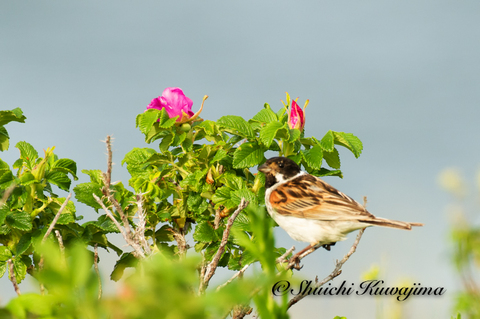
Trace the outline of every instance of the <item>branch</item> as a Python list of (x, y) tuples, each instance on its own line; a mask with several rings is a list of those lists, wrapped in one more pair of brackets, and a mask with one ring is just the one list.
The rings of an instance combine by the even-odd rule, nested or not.
[(244, 274), (244, 273), (248, 268), (251, 264), (247, 264), (240, 270), (236, 273), (230, 279), (224, 283), (222, 285), (218, 286), (216, 290), (218, 291), (222, 288), (229, 284), (236, 278)]
[(144, 252), (142, 251), (140, 247), (131, 237), (131, 233), (127, 234), (126, 232), (112, 214), (105, 206), (103, 202), (101, 201), (99, 197), (94, 194), (92, 194), (95, 199), (99, 204), (105, 212), (107, 216), (111, 219), (119, 230), (122, 235), (129, 246), (130, 245), (135, 251), (137, 256), (144, 258), (145, 256)]
[(207, 288), (208, 284), (216, 269), (219, 261), (221, 257), (225, 250), (225, 247), (227, 243), (231, 228), (236, 218), (241, 211), (248, 206), (249, 202), (242, 198), (240, 204), (233, 214), (229, 218), (225, 229), (223, 233), (222, 239), (219, 247), (215, 255), (212, 260), (207, 266), (205, 272), (205, 276), (201, 280), (200, 286), (199, 288), (199, 292), (203, 292)]
[(14, 266), (11, 258), (7, 261), (9, 268), (10, 280), (12, 283), (17, 294), (17, 295), (21, 295), (21, 292), (16, 279), (14, 271)]
[[(359, 231), (355, 241), (351, 247), (350, 250), (343, 258), (340, 262), (337, 260), (335, 269), (333, 270), (331, 274), (327, 276), (324, 280), (314, 286), (314, 288), (318, 288), (322, 286), (333, 279), (341, 274), (341, 269), (343, 265), (350, 257), (356, 250), (358, 244), (365, 230), (365, 228), (364, 228)], [(289, 308), (308, 295), (309, 294), (305, 294), (301, 295), (298, 295), (290, 300), (288, 304), (288, 308)]]
[(70, 192), (69, 194), (62, 205), (61, 206), (59, 210), (55, 216), (52, 222), (44, 236), (42, 240), (42, 242), (46, 242), (45, 241), (52, 231), (60, 216), (67, 205), (70, 199), (72, 194)]
[(65, 260), (65, 248), (61, 234), (58, 230), (55, 230), (55, 234), (57, 238), (59, 244), (62, 260)]
[(138, 209), (138, 214), (139, 222), (135, 231), (135, 234), (142, 246), (147, 255), (151, 254), (151, 250), (149, 245), (145, 237), (146, 221), (146, 214), (143, 208), (143, 199), (142, 194), (136, 194), (137, 202), (136, 202)]

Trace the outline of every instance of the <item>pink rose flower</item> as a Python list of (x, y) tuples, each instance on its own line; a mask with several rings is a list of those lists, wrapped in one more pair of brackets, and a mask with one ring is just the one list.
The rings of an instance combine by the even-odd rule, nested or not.
[(170, 118), (175, 118), (173, 117), (179, 116), (176, 121), (179, 122), (183, 122), (193, 117), (195, 115), (191, 110), (193, 103), (194, 102), (183, 93), (182, 89), (173, 87), (175, 88), (167, 88), (163, 91), (162, 96), (153, 99), (147, 107), (147, 109), (152, 109), (152, 108), (160, 110), (164, 108)]
[(298, 105), (295, 101), (296, 100), (292, 100), (292, 104), (288, 115), (288, 124), (291, 129), (298, 129), (302, 131), (305, 125), (305, 117), (304, 112)]

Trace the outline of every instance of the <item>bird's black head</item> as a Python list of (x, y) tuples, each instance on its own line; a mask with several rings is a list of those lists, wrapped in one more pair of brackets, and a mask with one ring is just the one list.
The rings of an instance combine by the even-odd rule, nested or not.
[(277, 183), (295, 176), (299, 174), (301, 171), (300, 167), (292, 160), (288, 158), (284, 157), (275, 157), (268, 159), (265, 163), (258, 167), (259, 171), (265, 174), (266, 178), (266, 189)]

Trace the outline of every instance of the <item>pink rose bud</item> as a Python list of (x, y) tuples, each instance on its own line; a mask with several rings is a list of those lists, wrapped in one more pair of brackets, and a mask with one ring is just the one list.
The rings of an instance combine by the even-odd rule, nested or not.
[(289, 112), (288, 117), (288, 124), (291, 129), (298, 129), (302, 131), (305, 125), (305, 117), (304, 112), (297, 104), (293, 99), (292, 101), (292, 105)]

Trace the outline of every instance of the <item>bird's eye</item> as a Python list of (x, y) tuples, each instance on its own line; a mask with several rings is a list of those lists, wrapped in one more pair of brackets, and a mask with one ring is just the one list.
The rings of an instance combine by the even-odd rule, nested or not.
[(278, 166), (281, 168), (285, 167), (284, 166), (284, 163), (283, 162), (279, 162)]

